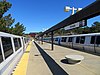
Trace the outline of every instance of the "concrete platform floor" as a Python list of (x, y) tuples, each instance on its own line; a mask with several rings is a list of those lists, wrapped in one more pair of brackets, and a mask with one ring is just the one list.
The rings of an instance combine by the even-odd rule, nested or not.
[[(33, 46), (31, 47), (28, 63), (26, 75), (100, 75), (100, 56), (95, 55), (80, 51), (71, 49), (69, 48), (62, 47), (60, 46), (54, 45), (54, 49), (53, 51), (49, 48), (52, 48), (49, 46), (52, 46), (48, 43), (40, 44), (37, 43), (37, 44), (33, 42)], [(67, 63), (66, 59), (65, 58), (66, 55), (70, 55), (68, 54), (78, 54), (84, 56), (84, 60), (80, 61), (82, 62), (78, 64), (71, 64)]]

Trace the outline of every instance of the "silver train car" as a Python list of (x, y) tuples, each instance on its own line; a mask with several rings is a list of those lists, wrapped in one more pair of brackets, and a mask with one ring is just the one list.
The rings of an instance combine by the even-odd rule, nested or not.
[(0, 32), (0, 75), (11, 75), (12, 72), (14, 68), (17, 64), (24, 52), (29, 42), (29, 40), (27, 38), (20, 36), (15, 35), (2, 32)]
[(85, 51), (88, 52), (99, 53), (100, 55), (100, 33), (93, 33), (89, 34), (85, 34), (75, 35), (64, 36), (60, 36), (54, 37), (54, 41), (52, 41), (56, 44), (61, 45), (72, 48)]

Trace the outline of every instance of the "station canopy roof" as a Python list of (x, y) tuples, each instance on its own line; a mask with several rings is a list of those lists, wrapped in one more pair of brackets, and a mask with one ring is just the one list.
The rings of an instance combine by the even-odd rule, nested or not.
[(56, 30), (64, 27), (69, 25), (80, 21), (89, 19), (96, 16), (100, 15), (100, 0), (98, 0), (93, 3), (84, 8), (78, 12), (73, 15), (72, 15), (59, 23), (50, 28), (38, 36), (43, 36), (43, 35)]

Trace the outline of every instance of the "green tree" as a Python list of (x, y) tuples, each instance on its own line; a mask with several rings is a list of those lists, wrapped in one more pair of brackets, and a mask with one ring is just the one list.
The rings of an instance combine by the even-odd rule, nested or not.
[(90, 33), (90, 28), (87, 26), (84, 27), (76, 28), (71, 31), (75, 34), (85, 34)]
[(59, 30), (55, 30), (54, 33), (55, 36), (60, 35), (64, 34), (63, 33), (62, 29), (57, 29)]
[(9, 29), (12, 24), (13, 24), (14, 20), (13, 18), (12, 20), (11, 14), (8, 15), (3, 17), (3, 15), (6, 11), (7, 12), (8, 9), (11, 8), (12, 4), (10, 4), (10, 3), (5, 1), (1, 1), (0, 4), (0, 31), (5, 32), (9, 32)]
[(92, 25), (92, 27), (90, 27), (91, 33), (95, 33), (100, 32), (100, 22), (94, 22)]
[(0, 2), (0, 19), (2, 17), (5, 12), (7, 12), (8, 9), (11, 8), (12, 4), (11, 4), (8, 2), (7, 2), (3, 1), (5, 2)]
[(82, 33), (83, 34), (91, 33), (90, 27), (87, 26), (83, 28)]
[(21, 23), (19, 21), (16, 25), (15, 23), (15, 27), (11, 27), (13, 28), (11, 29), (13, 34), (20, 35), (22, 36), (23, 35), (25, 30), (26, 30), (26, 26), (25, 28), (23, 24), (19, 24)]
[(100, 22), (96, 21), (98, 22), (94, 22), (91, 27), (85, 26), (86, 27), (76, 28), (71, 31), (77, 34), (81, 34), (94, 33), (100, 32)]
[(7, 14), (9, 15), (3, 17), (3, 15), (6, 11), (7, 12), (8, 9), (11, 8), (12, 4), (8, 3), (10, 2), (2, 1), (4, 2), (0, 2), (0, 31), (14, 34), (19, 35), (23, 35), (25, 30), (26, 30), (26, 29), (22, 23), (21, 25), (18, 21), (17, 25), (16, 23), (15, 26), (12, 26), (12, 25), (15, 21), (15, 19), (12, 19), (11, 14)]
[(63, 28), (61, 28), (60, 31), (61, 31), (61, 35), (66, 35), (66, 30)]
[(15, 19), (12, 19), (11, 14), (8, 14), (8, 15), (1, 18), (0, 21), (0, 31), (5, 32), (9, 32), (10, 29), (12, 24), (14, 23)]

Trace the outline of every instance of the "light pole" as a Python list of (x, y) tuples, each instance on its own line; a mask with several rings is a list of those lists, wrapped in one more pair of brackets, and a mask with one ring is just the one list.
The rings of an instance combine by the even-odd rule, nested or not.
[(72, 15), (76, 12), (75, 11), (79, 12), (78, 11), (82, 10), (82, 8), (78, 8), (72, 7), (72, 8), (68, 6), (65, 6), (64, 11), (67, 12), (71, 10), (72, 10), (71, 16)]

